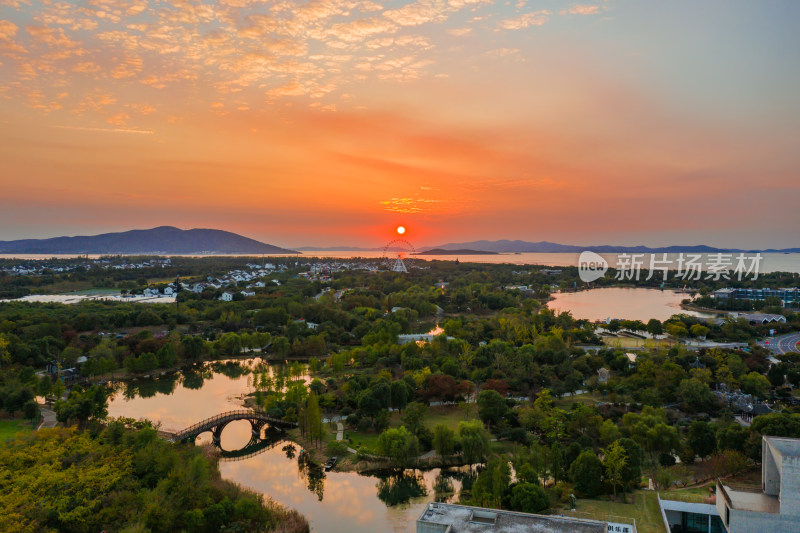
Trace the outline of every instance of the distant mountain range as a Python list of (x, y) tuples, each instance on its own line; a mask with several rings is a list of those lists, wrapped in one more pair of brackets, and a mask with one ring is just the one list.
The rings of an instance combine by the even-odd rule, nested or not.
[(714, 253), (722, 252), (727, 253), (753, 252), (776, 253), (800, 253), (800, 248), (751, 250), (716, 248), (704, 245), (656, 247), (636, 246), (592, 245), (585, 246), (567, 245), (545, 241), (535, 242), (500, 240), (494, 241), (481, 240), (477, 241), (445, 244), (433, 247), (437, 249), (451, 250), (466, 249), (499, 253), (579, 253), (586, 250), (590, 250), (599, 253)]
[(498, 252), (460, 248), (458, 249), (451, 249), (435, 248), (416, 253), (415, 255), (494, 255)]
[(41, 254), (199, 254), (295, 254), (299, 252), (271, 245), (230, 232), (212, 229), (197, 229), (183, 230), (169, 225), (143, 230), (135, 230), (90, 236), (61, 237), (45, 239), (28, 239), (9, 241), (0, 241), (0, 253)]

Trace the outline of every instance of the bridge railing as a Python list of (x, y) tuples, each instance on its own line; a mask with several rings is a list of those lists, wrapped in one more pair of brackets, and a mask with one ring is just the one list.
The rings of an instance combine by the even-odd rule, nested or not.
[(276, 418), (269, 416), (262, 412), (253, 410), (243, 409), (222, 413), (201, 421), (175, 433), (174, 440), (180, 440), (196, 431), (209, 429), (221, 423), (238, 419), (247, 419), (254, 418), (267, 421), (277, 425), (296, 425)]

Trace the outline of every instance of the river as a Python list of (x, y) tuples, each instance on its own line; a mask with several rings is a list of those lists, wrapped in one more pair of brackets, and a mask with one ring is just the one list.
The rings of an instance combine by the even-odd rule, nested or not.
[[(223, 478), (257, 491), (288, 507), (296, 509), (307, 518), (314, 532), (394, 533), (415, 531), (415, 522), (429, 500), (452, 501), (459, 490), (463, 469), (437, 469), (422, 471), (410, 469), (400, 472), (363, 475), (353, 472), (323, 472), (321, 468), (310, 467), (300, 460), (299, 445), (286, 441), (255, 456), (236, 461), (221, 461), (219, 466)], [(112, 383), (116, 390), (109, 400), (109, 417), (145, 418), (160, 424), (164, 430), (179, 430), (201, 420), (226, 411), (242, 408), (242, 397), (253, 390), (245, 371), (259, 363), (258, 358), (233, 364), (207, 364), (203, 372), (192, 371), (180, 372), (155, 379), (140, 379), (125, 383)], [(250, 438), (250, 424), (244, 420), (228, 424), (221, 436), (222, 449), (234, 450), (244, 446)], [(198, 442), (207, 439), (208, 433), (198, 437)]]

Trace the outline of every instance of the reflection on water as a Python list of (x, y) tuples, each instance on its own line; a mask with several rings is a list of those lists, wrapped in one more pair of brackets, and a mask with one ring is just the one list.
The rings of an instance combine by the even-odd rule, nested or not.
[(549, 308), (558, 311), (570, 311), (574, 318), (605, 321), (607, 318), (627, 320), (640, 320), (646, 323), (649, 319), (654, 318), (663, 321), (675, 314), (683, 313), (694, 316), (710, 317), (710, 314), (683, 310), (680, 306), (682, 300), (691, 297), (686, 294), (668, 290), (637, 288), (599, 288), (571, 293), (559, 293), (553, 294), (554, 299), (547, 304)]
[[(295, 509), (307, 517), (313, 531), (324, 532), (385, 533), (415, 531), (415, 523), (429, 500), (455, 501), (462, 487), (462, 480), (468, 484), (467, 469), (436, 469), (428, 471), (413, 470), (376, 472), (364, 475), (353, 472), (325, 472), (322, 466), (311, 461), (298, 444), (283, 440), (286, 435), (265, 431), (263, 440), (252, 442), (251, 425), (244, 420), (227, 425), (221, 435), (221, 446), (226, 452), (219, 465), (222, 477), (260, 492), (282, 504)], [(274, 365), (268, 368), (258, 359), (227, 364), (210, 364), (190, 370), (164, 375), (154, 379), (141, 379), (126, 383), (116, 383), (109, 404), (109, 415), (115, 417), (146, 418), (161, 424), (164, 429), (179, 430), (206, 418), (242, 406), (242, 397), (252, 391), (253, 377), (266, 369), (274, 379), (289, 373), (285, 367)], [(212, 441), (209, 432), (197, 436), (196, 444)]]

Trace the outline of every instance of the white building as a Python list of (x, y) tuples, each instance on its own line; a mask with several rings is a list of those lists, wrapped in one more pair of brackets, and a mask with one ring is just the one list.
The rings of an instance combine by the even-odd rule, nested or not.
[(762, 486), (760, 491), (736, 489), (717, 481), (717, 491), (716, 508), (728, 533), (768, 532), (773, 533), (796, 533), (800, 531), (800, 439), (784, 438), (766, 436), (762, 437)]
[(229, 302), (233, 300), (233, 294), (227, 291), (222, 293), (222, 294), (219, 298), (219, 300)]
[(534, 533), (606, 533), (610, 531), (625, 533), (635, 533), (634, 527), (629, 524), (613, 524), (602, 521), (552, 515), (541, 515), (442, 503), (429, 503), (416, 523), (416, 533), (515, 533), (519, 532)]

